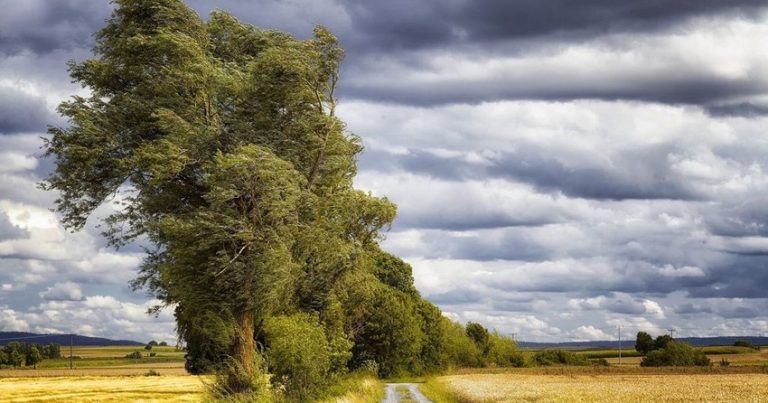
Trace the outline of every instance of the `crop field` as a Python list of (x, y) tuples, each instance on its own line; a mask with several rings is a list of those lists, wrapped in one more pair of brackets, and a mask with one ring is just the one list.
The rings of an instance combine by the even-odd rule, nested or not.
[[(70, 362), (68, 358), (54, 359), (47, 359), (39, 363), (36, 369), (28, 368), (14, 369), (6, 367), (0, 370), (0, 379), (9, 377), (84, 376), (124, 376), (143, 375), (151, 371), (164, 375), (186, 375), (184, 368), (184, 352), (173, 347), (156, 347), (152, 349), (155, 357), (149, 357), (147, 351), (141, 346), (122, 346), (98, 347), (85, 346), (73, 348), (73, 369), (69, 370)], [(126, 355), (139, 350), (146, 357), (139, 359), (133, 359), (125, 358)], [(69, 347), (62, 347), (62, 356), (69, 357)]]
[(755, 373), (749, 374), (632, 374), (572, 375), (554, 375), (511, 373), (462, 374), (440, 377), (435, 380), (462, 402), (512, 402), (525, 401), (548, 402), (612, 402), (617, 401), (650, 402), (662, 401), (671, 402), (763, 402), (768, 394), (768, 375)]
[(4, 378), (0, 379), (0, 395), (3, 402), (30, 403), (35, 402), (123, 402), (130, 401), (153, 402), (196, 402), (201, 400), (205, 389), (204, 378), (191, 376), (71, 376), (67, 377), (48, 377)]

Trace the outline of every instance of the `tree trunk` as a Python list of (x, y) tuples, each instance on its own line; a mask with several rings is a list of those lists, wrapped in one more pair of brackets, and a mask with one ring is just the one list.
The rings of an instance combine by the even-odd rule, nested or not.
[(259, 372), (257, 354), (255, 346), (254, 333), (254, 317), (253, 312), (241, 312), (237, 317), (237, 334), (232, 347), (232, 353), (233, 361), (229, 376), (229, 387), (233, 393), (245, 393), (253, 391), (255, 378)]

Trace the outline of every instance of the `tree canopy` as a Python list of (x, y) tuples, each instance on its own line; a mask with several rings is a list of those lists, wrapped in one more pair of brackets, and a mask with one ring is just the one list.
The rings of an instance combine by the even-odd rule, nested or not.
[[(259, 388), (253, 380), (273, 362), (260, 358), (263, 351), (280, 351), (291, 343), (274, 341), (283, 331), (264, 332), (266, 322), (274, 329), (290, 328), (270, 319), (308, 313), (322, 328), (329, 348), (328, 369), (338, 372), (373, 359), (384, 374), (446, 366), (439, 309), (421, 300), (414, 286), (410, 267), (377, 244), (397, 213), (393, 203), (353, 188), (357, 157), (363, 150), (361, 139), (348, 131), (335, 113), (339, 69), (344, 53), (336, 38), (324, 27), (315, 27), (314, 37), (303, 41), (281, 32), (263, 30), (241, 22), (225, 12), (215, 10), (206, 22), (180, 0), (116, 0), (113, 15), (96, 35), (95, 58), (69, 64), (71, 78), (90, 91), (90, 96), (76, 96), (60, 105), (59, 112), (69, 120), (69, 126), (51, 128), (45, 154), (55, 158), (56, 169), (43, 186), (60, 193), (55, 205), (66, 226), (75, 231), (83, 227), (96, 208), (111, 201), (117, 204), (105, 221), (104, 235), (115, 248), (137, 240), (148, 248), (133, 288), (146, 290), (175, 311), (179, 335), (187, 344), (187, 368), (194, 373), (227, 367), (226, 390), (235, 394)], [(293, 369), (269, 368), (289, 375)]]

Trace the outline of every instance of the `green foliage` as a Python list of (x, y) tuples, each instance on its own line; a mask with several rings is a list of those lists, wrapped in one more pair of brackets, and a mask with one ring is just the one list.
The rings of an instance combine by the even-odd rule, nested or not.
[(388, 287), (378, 287), (374, 292), (370, 301), (364, 306), (363, 321), (362, 327), (355, 332), (352, 363), (353, 369), (359, 366), (364, 362), (370, 360), (376, 362), (379, 367), (379, 375), (383, 377), (394, 376), (407, 373), (415, 369), (419, 370), (421, 366), (419, 360), (424, 337), (421, 331), (421, 320), (415, 313), (412, 300), (402, 292)]
[(57, 343), (50, 343), (42, 348), (42, 353), (44, 358), (53, 359), (58, 359), (62, 357), (61, 352), (61, 346)]
[(653, 348), (654, 350), (658, 350), (666, 348), (668, 344), (675, 340), (669, 335), (663, 335), (659, 336), (655, 339)]
[(125, 358), (132, 359), (141, 359), (143, 358), (143, 354), (137, 350), (126, 355)]
[[(43, 187), (57, 191), (56, 209), (68, 229), (78, 230), (100, 204), (117, 199), (122, 206), (105, 219), (105, 238), (117, 248), (141, 237), (151, 244), (132, 287), (150, 291), (164, 306), (174, 306), (179, 337), (186, 345), (186, 367), (191, 374), (221, 371), (213, 396), (266, 397), (260, 342), (266, 342), (271, 355), (284, 355), (284, 361), (267, 360), (290, 395), (304, 398), (319, 375), (332, 380), (349, 369), (375, 365), (381, 375), (438, 371), (449, 366), (518, 365), (514, 344), (474, 323), (465, 328), (449, 322), (435, 306), (421, 299), (414, 286), (411, 266), (380, 248), (378, 242), (397, 214), (394, 204), (352, 187), (362, 143), (336, 115), (336, 89), (344, 51), (326, 28), (316, 27), (313, 38), (305, 40), (247, 25), (219, 10), (206, 22), (180, 0), (116, 0), (113, 14), (97, 34), (93, 59), (70, 64), (70, 76), (90, 92), (89, 97), (75, 96), (60, 105), (58, 112), (70, 122), (66, 128), (51, 128), (44, 153), (55, 160), (56, 168)], [(305, 346), (281, 335), (290, 328), (305, 329), (318, 337)]]
[(478, 367), (483, 365), (483, 358), (482, 353), (475, 342), (467, 334), (463, 326), (446, 318), (442, 318), (441, 327), (445, 340), (445, 351), (448, 364), (460, 367)]
[(494, 332), (489, 334), (488, 345), (488, 351), (485, 357), (486, 365), (500, 367), (523, 367), (525, 364), (525, 360), (522, 354), (517, 349), (516, 343), (511, 339)]
[(644, 356), (654, 349), (654, 341), (651, 335), (646, 332), (639, 331), (637, 334), (635, 345), (635, 350)]
[(711, 361), (704, 353), (701, 349), (696, 349), (685, 343), (679, 342), (673, 340), (668, 342), (664, 348), (650, 352), (641, 362), (641, 366), (649, 367), (670, 366), (707, 366), (711, 365)]
[(582, 366), (589, 365), (589, 361), (583, 355), (579, 355), (569, 351), (560, 349), (553, 350), (544, 350), (537, 353), (533, 356), (532, 360), (535, 365), (540, 366), (562, 365), (575, 366)]
[(488, 351), (490, 347), (489, 343), (490, 335), (487, 329), (478, 323), (472, 322), (468, 322), (466, 326), (466, 332), (469, 337), (473, 340), (482, 353), (483, 355), (487, 355)]
[(323, 390), (327, 385), (331, 362), (330, 350), (323, 327), (319, 323), (316, 317), (301, 313), (288, 316), (280, 316), (269, 318), (266, 322), (264, 329), (267, 348), (266, 353), (269, 371), (272, 375), (272, 382), (285, 390), (286, 396), (292, 401), (309, 401), (321, 395)]
[(35, 368), (39, 362), (43, 360), (43, 357), (37, 345), (30, 345), (26, 352), (25, 357), (25, 366), (31, 366)]

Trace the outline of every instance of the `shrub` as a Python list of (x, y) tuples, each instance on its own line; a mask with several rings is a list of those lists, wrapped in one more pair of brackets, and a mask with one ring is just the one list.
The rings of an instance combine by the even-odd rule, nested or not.
[(142, 353), (138, 351), (134, 351), (126, 355), (125, 358), (134, 359), (139, 359), (143, 358), (143, 357)]
[(533, 358), (534, 365), (542, 366), (559, 365), (582, 366), (589, 365), (588, 361), (585, 357), (566, 350), (556, 349), (558, 350), (546, 350), (536, 353)]
[(730, 366), (730, 361), (725, 358), (721, 358), (719, 365), (722, 367), (726, 367)]
[(686, 343), (670, 341), (665, 348), (650, 352), (642, 361), (640, 365), (646, 367), (671, 366), (707, 366), (711, 365), (710, 359), (699, 349), (695, 349)]
[(517, 349), (516, 343), (512, 339), (500, 335), (494, 332), (489, 334), (488, 343), (488, 351), (485, 358), (487, 365), (491, 365), (501, 367), (520, 367), (524, 366), (525, 362), (523, 355)]
[(267, 348), (267, 360), (270, 372), (273, 374), (272, 381), (278, 388), (282, 387), (290, 401), (309, 401), (321, 394), (326, 386), (326, 378), (329, 374), (330, 364), (330, 350), (323, 327), (319, 323), (317, 317), (304, 313), (287, 316), (274, 317), (267, 320), (264, 329)]
[(157, 371), (153, 369), (150, 370), (143, 375), (147, 376), (160, 376), (161, 374)]
[(150, 352), (149, 357), (155, 357), (156, 355), (156, 353), (154, 352)]
[(759, 347), (754, 346), (752, 343), (747, 340), (743, 340), (742, 338), (742, 340), (738, 340), (735, 342), (734, 342), (733, 346), (740, 347), (745, 347), (753, 349), (759, 349)]
[(466, 333), (463, 327), (458, 323), (454, 322), (449, 319), (444, 317), (441, 324), (443, 334), (444, 334), (446, 358), (449, 364), (461, 367), (477, 367), (483, 365), (482, 355), (480, 350), (472, 339)]

